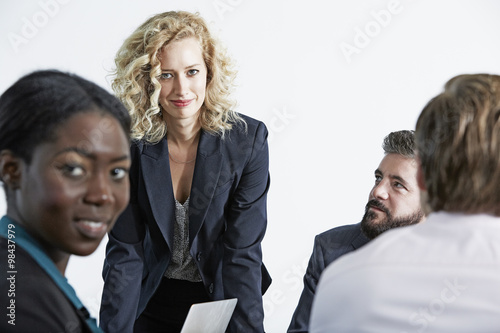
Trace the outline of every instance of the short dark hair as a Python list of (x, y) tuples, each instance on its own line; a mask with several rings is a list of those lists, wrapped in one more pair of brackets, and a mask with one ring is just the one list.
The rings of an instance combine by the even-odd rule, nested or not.
[(27, 163), (31, 163), (31, 158), (35, 147), (39, 144), (56, 139), (54, 133), (57, 128), (75, 114), (85, 112), (100, 112), (112, 116), (119, 122), (127, 137), (129, 137), (131, 120), (127, 110), (116, 97), (97, 85), (74, 74), (66, 73), (55, 70), (44, 70), (31, 73), (21, 78), (5, 91), (0, 97), (0, 151), (8, 149)]
[(413, 130), (403, 130), (399, 131), (392, 132), (384, 138), (382, 146), (385, 154), (390, 154), (392, 153), (401, 155), (408, 158), (415, 158), (415, 136)]

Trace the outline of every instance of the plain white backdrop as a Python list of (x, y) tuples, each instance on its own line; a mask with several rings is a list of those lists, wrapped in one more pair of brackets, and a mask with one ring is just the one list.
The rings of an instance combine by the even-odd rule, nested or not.
[[(121, 0), (41, 0), (7, 1), (0, 2), (0, 93), (21, 76), (37, 69), (55, 68), (76, 73), (101, 85), (110, 91), (110, 77), (115, 53), (126, 37), (152, 14), (172, 10), (198, 11), (208, 21), (235, 60), (239, 72), (236, 96), (239, 103), (237, 110), (265, 122), (269, 130), (271, 185), (268, 202), (268, 230), (263, 244), (264, 262), (275, 280), (264, 297), (266, 330), (272, 333), (286, 330), (302, 289), (302, 279), (316, 234), (336, 226), (359, 222), (374, 180), (373, 173), (382, 156), (381, 143), (384, 136), (394, 130), (413, 129), (419, 113), (428, 100), (441, 91), (444, 83), (455, 74), (479, 72), (500, 73), (500, 45), (498, 41), (500, 2), (483, 0), (345, 0), (341, 1), (239, 0)], [(93, 315), (97, 317), (102, 289), (101, 271), (106, 239), (90, 257), (72, 257), (67, 272), (68, 279)], [(3, 192), (0, 198), (0, 214), (6, 212)]]

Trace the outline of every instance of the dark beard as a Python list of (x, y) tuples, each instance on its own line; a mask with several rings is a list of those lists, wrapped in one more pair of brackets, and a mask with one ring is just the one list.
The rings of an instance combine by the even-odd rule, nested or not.
[[(362, 220), (361, 225), (362, 232), (370, 239), (374, 239), (375, 238), (382, 233), (388, 230), (393, 228), (411, 225), (420, 222), (424, 215), (420, 209), (413, 213), (409, 215), (401, 217), (394, 218), (388, 209), (381, 203), (378, 200), (372, 199), (367, 204), (365, 208), (365, 213)], [(386, 214), (386, 218), (376, 223), (373, 223), (373, 220), (376, 216), (375, 212), (369, 211), (370, 206), (372, 206), (380, 209)]]

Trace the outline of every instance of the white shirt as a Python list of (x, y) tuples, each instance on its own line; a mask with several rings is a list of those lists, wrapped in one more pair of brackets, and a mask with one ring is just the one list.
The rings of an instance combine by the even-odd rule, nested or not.
[(394, 229), (386, 232), (360, 249), (342, 257), (327, 267), (321, 276), (312, 309), (310, 327), (310, 333), (329, 332), (381, 332), (385, 333), (436, 332), (465, 332), (469, 333), (500, 332), (500, 218), (487, 215), (466, 215), (441, 212), (430, 214), (425, 222), (416, 225)]

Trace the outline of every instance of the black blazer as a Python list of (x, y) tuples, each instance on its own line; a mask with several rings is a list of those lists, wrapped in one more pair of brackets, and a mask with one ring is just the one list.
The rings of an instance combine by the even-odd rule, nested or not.
[[(0, 321), (0, 332), (4, 333), (13, 332), (70, 332), (93, 333), (85, 322), (88, 317), (88, 313), (86, 309), (77, 310), (59, 286), (27, 251), (17, 243), (17, 238), (12, 239), (10, 243), (7, 238), (0, 236), (0, 254), (5, 266), (2, 262), (2, 277), (0, 281), (0, 302), (4, 313)], [(17, 270), (14, 276), (15, 288), (11, 288), (11, 280), (6, 279), (13, 275), (8, 272), (7, 259), (9, 254), (13, 255), (13, 250), (15, 257), (15, 266)], [(11, 300), (15, 301), (13, 310), (9, 309)], [(16, 234), (18, 238), (19, 227), (15, 227)], [(8, 223), (3, 219), (0, 223)], [(16, 242), (14, 249), (12, 241)], [(15, 325), (10, 324), (9, 321), (15, 323)]]
[[(262, 262), (261, 243), (265, 233), (267, 224), (266, 202), (269, 185), (267, 130), (263, 123), (242, 115), (247, 124), (247, 128), (241, 124), (234, 125), (224, 138), (202, 131), (200, 138), (189, 203), (189, 229), (190, 253), (195, 260), (208, 295), (214, 300), (238, 297), (238, 303), (228, 328), (228, 332), (263, 332), (263, 316), (262, 295), (272, 282)], [(107, 332), (132, 332), (135, 321), (143, 311), (160, 283), (170, 261), (174, 235), (175, 207), (169, 163), (167, 142), (165, 138), (152, 146), (141, 141), (131, 145), (132, 168), (130, 173), (131, 189), (130, 203), (116, 223), (109, 236), (103, 272), (104, 286), (100, 315), (100, 326)]]
[(304, 278), (304, 287), (297, 307), (293, 315), (288, 331), (289, 333), (308, 332), (310, 313), (315, 292), (320, 276), (324, 269), (331, 263), (343, 255), (359, 248), (368, 242), (369, 240), (361, 231), (360, 223), (357, 224), (347, 225), (334, 228), (315, 236), (314, 247)]

